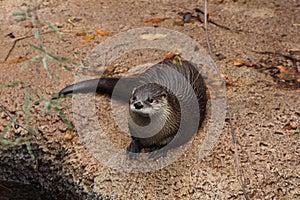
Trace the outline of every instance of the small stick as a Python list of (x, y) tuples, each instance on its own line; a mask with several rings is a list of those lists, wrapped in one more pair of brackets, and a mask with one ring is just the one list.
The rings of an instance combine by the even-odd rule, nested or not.
[[(6, 62), (14, 48), (17, 42), (25, 39), (34, 37), (34, 35), (30, 35), (28, 36), (22, 36), (14, 40), (13, 44), (4, 60), (2, 61), (5, 62)], [(50, 30), (52, 31), (48, 31), (44, 33), (43, 34), (53, 33), (52, 32), (54, 31)]]
[[(250, 200), (250, 199), (246, 191), (246, 186), (244, 180), (244, 175), (241, 169), (239, 158), (238, 151), (237, 142), (237, 138), (235, 134), (235, 132), (232, 121), (231, 117), (231, 113), (230, 108), (228, 102), (227, 105), (227, 109), (229, 117), (229, 123), (232, 137), (234, 145), (235, 157), (235, 163), (236, 163), (238, 179), (242, 187), (243, 194), (246, 200)], [(227, 96), (226, 98), (226, 103), (227, 101)]]
[(14, 121), (7, 109), (3, 106), (4, 105), (0, 103), (0, 109), (5, 112), (5, 113), (10, 119), (13, 123), (14, 124), (14, 128), (17, 129), (20, 127), (28, 132), (31, 132), (29, 130), (22, 125)]
[(207, 44), (208, 50), (210, 55), (212, 55), (212, 53), (210, 43), (208, 34), (207, 29), (208, 20), (207, 17), (208, 16), (207, 13), (207, 0), (205, 0), (204, 3), (204, 11), (205, 9), (204, 13), (205, 17), (204, 15), (204, 30)]
[[(241, 169), (238, 153), (237, 140), (237, 136), (236, 138), (235, 132), (232, 121), (231, 116), (230, 105), (229, 107), (227, 96), (225, 96), (225, 98), (227, 105), (227, 110), (229, 117), (229, 123), (231, 131), (231, 133), (234, 145), (235, 157), (235, 161), (237, 169), (238, 181), (239, 179), (242, 188), (243, 194), (246, 200), (250, 200), (250, 199), (246, 191), (246, 186), (244, 182), (244, 175)], [(207, 29), (208, 20), (207, 17), (207, 0), (204, 0), (204, 10), (205, 8), (204, 15), (204, 29), (206, 38), (206, 42), (208, 47), (209, 55), (212, 56), (212, 53), (209, 39)], [(212, 62), (215, 68), (218, 69), (214, 62)]]
[[(300, 59), (298, 59), (290, 55), (287, 55), (277, 52), (276, 51), (276, 55), (279, 56), (284, 57), (286, 59), (297, 62), (300, 62)], [(270, 54), (274, 55), (275, 53), (275, 52), (267, 51), (257, 51), (250, 49), (249, 50), (255, 53), (262, 54)]]
[(201, 23), (202, 21), (200, 17), (200, 16), (204, 17), (204, 24), (211, 23), (218, 27), (222, 28), (226, 30), (235, 32), (237, 33), (242, 31), (240, 30), (233, 30), (228, 27), (227, 27), (223, 25), (221, 25), (212, 20), (213, 19), (208, 18), (209, 14), (207, 12), (207, 5), (204, 5), (205, 9), (204, 7), (205, 10), (204, 13), (198, 8), (195, 9), (196, 13), (197, 11), (198, 18), (197, 18)]

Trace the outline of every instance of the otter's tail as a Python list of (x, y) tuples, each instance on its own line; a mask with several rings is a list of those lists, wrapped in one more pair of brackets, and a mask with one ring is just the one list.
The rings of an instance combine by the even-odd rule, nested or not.
[[(112, 96), (113, 93), (114, 98), (120, 99), (126, 101), (128, 101), (130, 95), (132, 91), (136, 84), (136, 78), (121, 78), (123, 79), (115, 78), (97, 78), (95, 79), (87, 80), (76, 83), (68, 86), (63, 89), (59, 92), (59, 95), (65, 95), (73, 93), (92, 93), (107, 94), (111, 96)], [(117, 85), (118, 81), (120, 81), (116, 90), (115, 92), (114, 90), (116, 85)]]

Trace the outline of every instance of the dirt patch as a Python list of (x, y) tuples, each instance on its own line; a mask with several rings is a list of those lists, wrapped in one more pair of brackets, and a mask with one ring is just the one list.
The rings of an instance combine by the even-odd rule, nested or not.
[[(269, 67), (273, 70), (280, 65), (299, 72), (299, 61), (291, 60), (278, 56), (262, 54), (257, 52), (275, 52), (290, 56), (292, 51), (294, 59), (299, 59), (300, 39), (299, 35), (300, 5), (298, 1), (233, 1), (210, 1), (208, 12), (218, 14), (213, 20), (235, 31), (229, 31), (210, 24), (209, 31), (214, 58), (227, 84), (227, 94), (239, 145), (239, 153), (241, 165), (245, 178), (246, 190), (251, 199), (300, 199), (299, 157), (300, 153), (300, 117), (299, 90), (297, 85), (291, 91), (288, 86), (281, 87), (272, 75), (283, 71), (266, 71), (245, 66), (237, 67), (232, 64), (235, 59), (241, 59), (257, 63), (263, 63), (263, 67)], [(109, 168), (93, 157), (77, 134), (72, 140), (63, 139), (67, 127), (57, 115), (42, 117), (42, 106), (32, 104), (31, 113), (31, 125), (41, 132), (38, 136), (28, 136), (28, 140), (39, 149), (33, 154), (52, 171), (24, 170), (20, 176), (20, 170), (12, 167), (15, 163), (26, 162), (27, 167), (33, 162), (22, 147), (10, 148), (6, 146), (1, 146), (0, 158), (1, 162), (0, 175), (2, 180), (19, 181), (32, 184), (42, 191), (53, 187), (57, 193), (69, 193), (75, 196), (61, 196), (67, 199), (86, 199), (90, 195), (108, 196), (120, 199), (243, 199), (242, 189), (239, 183), (234, 162), (234, 149), (227, 121), (218, 142), (211, 154), (202, 160), (197, 159), (198, 147), (207, 127), (203, 127), (187, 152), (172, 164), (158, 171), (145, 173), (127, 173)], [(50, 0), (41, 2), (39, 9), (41, 17), (58, 25), (61, 31), (79, 29), (66, 22), (71, 19), (81, 26), (98, 28), (107, 32), (111, 35), (134, 28), (149, 26), (158, 26), (178, 31), (190, 36), (202, 46), (206, 46), (205, 36), (199, 23), (195, 22), (179, 26), (174, 23), (182, 18), (178, 13), (188, 11), (194, 14), (194, 9), (202, 6), (195, 2), (169, 1), (155, 2), (141, 1), (54, 1)], [(1, 63), (0, 69), (1, 79), (0, 86), (15, 82), (30, 83), (32, 98), (34, 89), (38, 87), (38, 96), (49, 96), (67, 85), (73, 83), (74, 79), (70, 73), (60, 68), (56, 62), (49, 62), (49, 69), (61, 79), (50, 81), (44, 69), (36, 78), (35, 68), (31, 67), (21, 73), (18, 68), (24, 63), (11, 64)], [(78, 62), (82, 61), (90, 51), (106, 38), (99, 36), (91, 42), (80, 42), (82, 38), (66, 32), (60, 41), (53, 32), (43, 35), (44, 43), (48, 51), (58, 55), (68, 57)], [(32, 30), (26, 21), (16, 25), (11, 13), (20, 9), (23, 1), (0, 1), (2, 13), (0, 17), (2, 49), (0, 59), (4, 60), (15, 39), (7, 36), (11, 33), (16, 37), (32, 34)], [(24, 122), (25, 83), (18, 86), (6, 88), (0, 91), (0, 101), (9, 111), (18, 116), (18, 123)], [(23, 57), (33, 58), (37, 52), (29, 47), (29, 43), (37, 44), (33, 38), (28, 38), (17, 43), (8, 60)], [(135, 59), (116, 60), (118, 67), (114, 75), (119, 76), (143, 59)], [(109, 112), (109, 98), (97, 95), (98, 116), (107, 119), (104, 114)], [(67, 107), (65, 113), (69, 119), (73, 121), (72, 98), (67, 98), (62, 100)], [(1, 133), (10, 121), (2, 111), (0, 127)], [(171, 18), (156, 24), (144, 21), (160, 17)], [(112, 133), (119, 129), (107, 120), (103, 120)], [(114, 137), (114, 142), (123, 147), (127, 142)], [(12, 157), (7, 155), (8, 150), (14, 153)], [(57, 182), (48, 181), (55, 176)], [(280, 80), (291, 83), (279, 76)], [(55, 157), (63, 152), (63, 156)], [(12, 137), (15, 137), (12, 129)]]

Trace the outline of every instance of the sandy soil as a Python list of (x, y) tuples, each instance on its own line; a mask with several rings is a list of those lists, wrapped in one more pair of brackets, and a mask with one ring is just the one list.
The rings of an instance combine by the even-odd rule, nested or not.
[[(299, 86), (288, 78), (292, 77), (275, 66), (285, 66), (295, 74), (300, 70), (300, 25), (300, 2), (295, 0), (286, 1), (282, 0), (270, 1), (255, 0), (251, 1), (239, 0), (211, 0), (209, 4), (209, 13), (216, 14), (212, 19), (219, 24), (229, 27), (231, 31), (209, 24), (209, 34), (214, 58), (226, 82), (228, 102), (231, 109), (232, 119), (238, 141), (238, 152), (247, 194), (250, 199), (300, 199), (300, 119)], [(84, 199), (102, 197), (121, 199), (245, 199), (235, 163), (234, 147), (227, 118), (218, 142), (211, 153), (202, 160), (197, 159), (198, 147), (204, 137), (208, 119), (187, 152), (172, 164), (159, 170), (145, 173), (128, 173), (107, 167), (95, 158), (77, 134), (71, 140), (64, 138), (68, 128), (56, 114), (42, 116), (43, 105), (31, 104), (30, 124), (41, 133), (37, 136), (24, 136), (33, 144), (33, 149), (38, 160), (34, 164), (54, 170), (49, 178), (47, 170), (34, 170), (30, 164), (24, 164), (24, 169), (10, 167), (19, 164), (22, 159), (32, 164), (30, 158), (22, 145), (17, 147), (1, 146), (0, 180), (19, 181), (32, 184), (43, 190), (48, 190), (60, 182), (72, 186), (68, 187), (60, 186), (56, 191), (58, 195), (72, 191), (73, 196), (60, 196), (67, 199)], [(110, 36), (135, 28), (155, 25), (184, 33), (206, 48), (205, 34), (198, 22), (177, 25), (182, 18), (178, 13), (189, 11), (195, 15), (194, 9), (203, 6), (196, 1), (82, 1), (75, 0), (66, 1), (47, 0), (40, 3), (39, 10), (40, 17), (57, 25), (60, 31), (64, 33), (62, 39), (58, 39), (54, 33), (43, 34), (43, 45), (54, 54), (70, 58), (79, 63), (86, 58), (87, 54), (106, 38), (97, 35), (96, 39), (83, 43), (81, 39), (91, 36), (76, 35), (66, 30), (78, 30), (84, 27), (93, 27), (108, 32)], [(25, 86), (29, 84), (31, 97), (33, 101), (44, 96), (48, 98), (65, 86), (74, 82), (74, 78), (71, 73), (61, 68), (57, 62), (49, 60), (49, 67), (55, 78), (51, 81), (43, 68), (37, 77), (34, 64), (21, 73), (18, 68), (25, 63), (13, 63), (14, 58), (31, 58), (39, 53), (28, 45), (39, 43), (32, 38), (28, 38), (18, 42), (7, 59), (11, 64), (2, 62), (0, 67), (1, 85), (24, 82), (18, 86), (0, 89), (0, 101), (12, 114), (16, 114), (18, 123), (24, 124), (24, 110)], [(0, 52), (0, 59), (4, 60), (15, 39), (24, 36), (31, 35), (33, 31), (29, 21), (16, 24), (11, 12), (25, 9), (21, 0), (9, 1), (0, 1), (1, 12), (0, 21), (2, 48)], [(129, 138), (122, 139), (119, 129), (112, 121), (110, 110), (110, 98), (99, 95), (96, 99), (97, 116), (103, 119), (103, 124), (111, 134), (110, 138), (113, 143), (123, 148), (128, 144)], [(117, 76), (124, 75), (126, 71), (149, 57), (154, 60), (165, 57), (163, 52), (147, 52), (139, 53), (115, 61), (115, 68), (112, 74)], [(66, 106), (64, 112), (69, 119), (73, 121), (72, 98), (61, 99)], [(255, 65), (236, 67), (233, 63), (237, 58), (262, 65), (261, 69)], [(5, 113), (1, 112), (0, 129), (2, 133), (9, 122)], [(144, 22), (154, 18), (171, 18), (159, 23)], [(8, 193), (12, 191), (4, 188), (6, 182), (1, 182), (0, 191)], [(294, 61), (273, 52), (289, 55), (293, 52)], [(11, 151), (16, 155), (12, 158), (4, 160)], [(11, 130), (10, 137), (15, 138), (18, 134)], [(77, 26), (68, 23), (68, 19), (72, 20)], [(8, 34), (16, 36), (12, 39)], [(264, 54), (256, 52), (272, 52)], [(29, 175), (25, 173), (32, 173), (36, 175)], [(48, 31), (44, 26), (43, 31)]]

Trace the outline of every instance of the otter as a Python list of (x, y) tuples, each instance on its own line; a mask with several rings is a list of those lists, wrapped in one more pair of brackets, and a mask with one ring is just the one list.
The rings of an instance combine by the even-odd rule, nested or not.
[[(205, 83), (200, 73), (193, 63), (181, 59), (179, 63), (175, 63), (174, 60), (169, 59), (160, 62), (152, 66), (137, 77), (120, 78), (97, 78), (76, 83), (65, 88), (60, 91), (58, 95), (64, 95), (72, 93), (87, 93), (94, 92), (103, 94), (107, 94), (114, 98), (129, 102), (129, 116), (128, 125), (132, 140), (127, 149), (128, 158), (134, 159), (144, 149), (149, 152), (149, 157), (155, 159), (165, 156), (168, 150), (181, 146), (191, 140), (201, 126), (205, 116), (207, 100)], [(113, 91), (116, 86), (117, 91)], [(122, 83), (118, 84), (119, 80)]]

